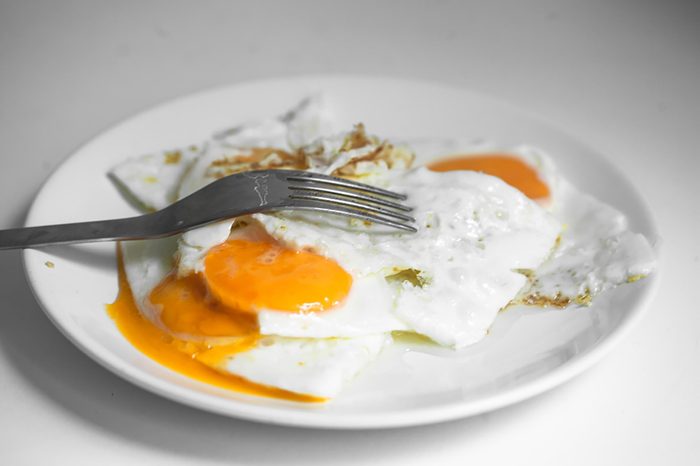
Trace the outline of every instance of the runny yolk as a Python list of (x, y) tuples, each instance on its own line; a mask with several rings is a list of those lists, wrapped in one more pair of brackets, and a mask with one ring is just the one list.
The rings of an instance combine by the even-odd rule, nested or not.
[[(226, 309), (206, 297), (205, 286), (197, 275), (178, 279), (173, 275), (167, 277), (151, 294), (152, 303), (160, 306), (163, 323), (171, 331), (166, 331), (143, 316), (136, 305), (125, 273), (121, 252), (118, 247), (119, 293), (115, 302), (107, 306), (108, 312), (125, 338), (139, 350), (155, 361), (179, 373), (202, 382), (241, 393), (300, 402), (322, 402), (326, 399), (291, 392), (281, 389), (257, 384), (231, 374), (211, 368), (228, 356), (252, 348), (260, 339), (255, 316)], [(203, 341), (180, 338), (173, 333), (185, 333), (198, 336), (221, 337), (213, 344)]]
[(197, 275), (191, 275), (178, 279), (175, 274), (171, 274), (152, 291), (149, 298), (150, 302), (160, 310), (160, 320), (172, 332), (192, 335), (218, 337), (249, 335), (258, 331), (257, 318), (250, 313), (238, 312), (234, 309), (228, 309), (208, 296), (206, 286), (201, 276)]
[(428, 165), (429, 170), (440, 172), (459, 170), (470, 170), (477, 171), (501, 178), (505, 182), (514, 187), (530, 198), (536, 200), (541, 200), (549, 197), (550, 193), (548, 186), (540, 179), (536, 170), (515, 156), (497, 153), (488, 153), (484, 154), (456, 156), (436, 161)]
[(312, 252), (288, 249), (267, 241), (261, 242), (233, 239), (214, 248), (206, 255), (204, 276), (211, 294), (226, 307), (247, 312), (256, 312), (263, 309), (292, 312), (321, 311), (331, 308), (343, 300), (351, 289), (352, 277), (335, 262)]

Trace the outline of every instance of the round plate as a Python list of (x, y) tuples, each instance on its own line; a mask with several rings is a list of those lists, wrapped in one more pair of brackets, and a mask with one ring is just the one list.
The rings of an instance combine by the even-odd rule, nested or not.
[[(473, 415), (515, 403), (556, 386), (590, 366), (617, 342), (650, 300), (656, 276), (599, 296), (592, 307), (563, 311), (513, 309), (499, 315), (490, 335), (478, 344), (456, 353), (425, 354), (389, 347), (378, 360), (357, 377), (335, 401), (320, 407), (242, 395), (204, 384), (179, 375), (144, 356), (122, 337), (103, 307), (114, 300), (118, 290), (114, 243), (102, 243), (26, 250), (24, 256), (28, 280), (47, 315), (64, 334), (89, 356), (120, 376), (162, 396), (220, 414), (266, 422), (311, 427), (352, 428), (376, 428), (425, 424)], [(588, 147), (542, 121), (498, 101), (457, 88), (412, 81), (358, 77), (305, 77), (290, 79), (262, 81), (207, 91), (161, 105), (134, 117), (103, 133), (67, 159), (41, 189), (28, 215), (27, 226), (130, 216), (135, 214), (105, 175), (111, 167), (129, 156), (196, 143), (208, 138), (213, 132), (248, 120), (280, 114), (307, 95), (324, 91), (344, 128), (362, 120), (371, 133), (408, 139), (455, 137), (492, 140), (504, 146), (528, 143), (548, 151), (561, 172), (575, 184), (627, 214), (632, 228), (653, 240), (658, 236), (648, 209), (634, 188), (611, 164)]]

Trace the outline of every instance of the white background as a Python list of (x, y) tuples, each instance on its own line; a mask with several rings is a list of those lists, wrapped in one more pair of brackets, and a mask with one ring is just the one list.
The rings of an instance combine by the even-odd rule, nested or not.
[(36, 304), (25, 281), (18, 251), (0, 252), (0, 463), (5, 464), (334, 464), (348, 462), (380, 464), (632, 464), (694, 464), (700, 452), (700, 311), (696, 295), (700, 290), (700, 187), (700, 9), (695, 2), (666, 1), (406, 2), (119, 1), (0, 1), (0, 229), (21, 225), (33, 196), (50, 171), (83, 142), (124, 118), (157, 103), (204, 88), (264, 77), (320, 73), (355, 73), (429, 79), (457, 85), (494, 95), (540, 115), (606, 154), (635, 183), (650, 204), (663, 238), (662, 279), (658, 294), (641, 323), (597, 366), (560, 388), (516, 406), (470, 419), (431, 426), (387, 431), (339, 432), (273, 427), (211, 415), (160, 398), (119, 379), (84, 356), (55, 329)]

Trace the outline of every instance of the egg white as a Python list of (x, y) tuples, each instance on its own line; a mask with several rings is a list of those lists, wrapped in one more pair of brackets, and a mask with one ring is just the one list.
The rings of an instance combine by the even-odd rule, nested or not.
[(141, 313), (156, 325), (161, 326), (156, 310), (149, 303), (148, 298), (152, 290), (172, 271), (174, 264), (174, 253), (177, 249), (177, 237), (154, 240), (137, 240), (120, 243), (125, 274), (135, 302)]
[(557, 203), (553, 207), (552, 214), (563, 222), (566, 227), (562, 233), (558, 246), (551, 257), (529, 274), (529, 284), (520, 293), (516, 301), (524, 303), (553, 302), (572, 304), (589, 304), (599, 294), (620, 285), (638, 280), (652, 273), (657, 263), (656, 254), (649, 240), (642, 235), (631, 231), (626, 217), (616, 209), (577, 189), (565, 179), (560, 177)]
[(177, 200), (181, 181), (196, 159), (206, 150), (208, 143), (204, 142), (182, 148), (130, 158), (119, 164), (110, 171), (110, 175), (132, 198), (137, 200), (145, 209), (152, 211), (162, 209)]
[(375, 359), (386, 345), (390, 344), (392, 340), (390, 334), (378, 334), (352, 338), (335, 338), (321, 339), (266, 337), (253, 349), (227, 357), (214, 368), (219, 370), (238, 375), (256, 383), (279, 388), (293, 392), (325, 398), (334, 398), (361, 370)]

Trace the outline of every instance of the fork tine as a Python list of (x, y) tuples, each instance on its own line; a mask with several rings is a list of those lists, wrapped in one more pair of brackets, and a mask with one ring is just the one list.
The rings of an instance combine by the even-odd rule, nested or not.
[(310, 182), (338, 186), (354, 189), (361, 192), (371, 193), (387, 197), (401, 200), (405, 200), (408, 196), (398, 193), (357, 182), (312, 172), (291, 171), (286, 177), (287, 181)]
[(363, 211), (377, 213), (392, 218), (409, 222), (415, 222), (415, 219), (407, 215), (384, 208), (370, 205), (334, 196), (319, 194), (290, 194), (289, 199), (300, 200), (319, 201), (335, 205), (339, 205), (361, 210)]
[(342, 189), (330, 188), (308, 184), (298, 185), (294, 184), (290, 184), (289, 189), (308, 192), (309, 193), (323, 193), (335, 195), (379, 205), (407, 212), (413, 211), (413, 208), (402, 204), (377, 197), (365, 195), (357, 192)]
[(415, 233), (418, 230), (414, 227), (377, 215), (360, 210), (325, 202), (302, 199), (297, 199), (293, 205), (286, 207), (295, 210), (309, 210), (326, 212), (355, 218), (372, 222)]

